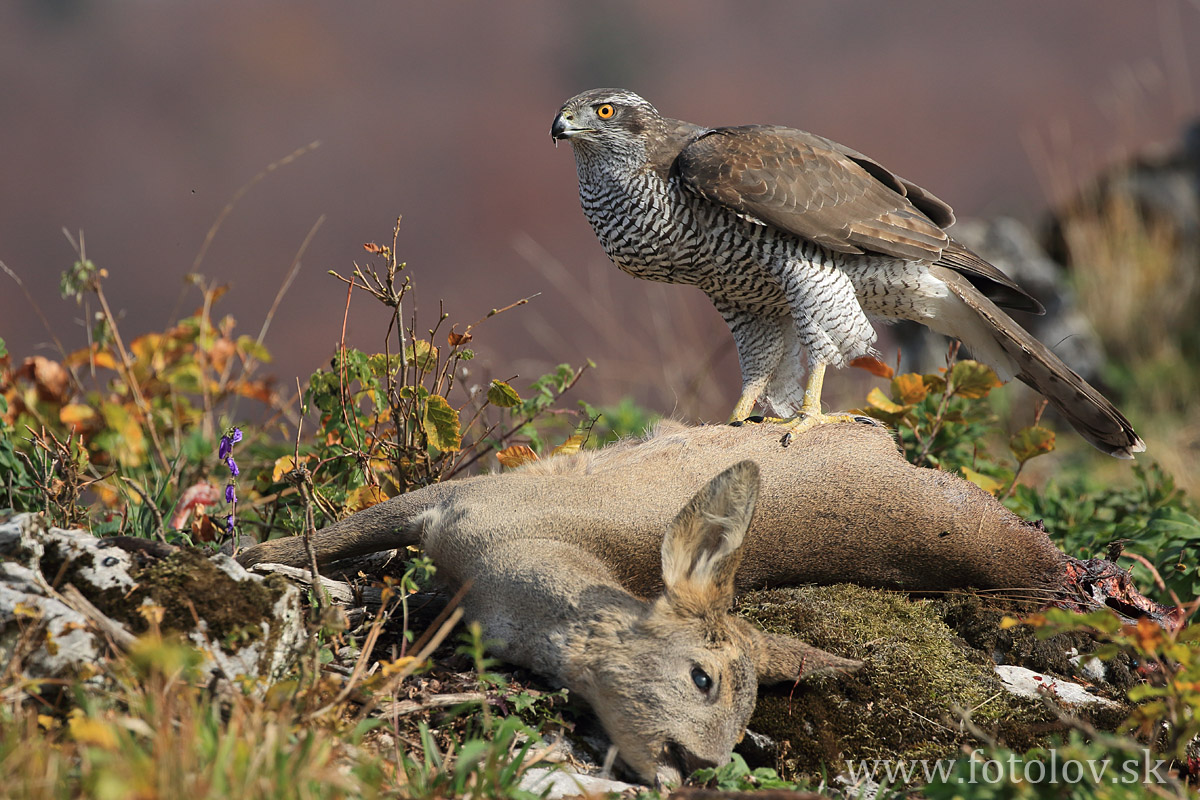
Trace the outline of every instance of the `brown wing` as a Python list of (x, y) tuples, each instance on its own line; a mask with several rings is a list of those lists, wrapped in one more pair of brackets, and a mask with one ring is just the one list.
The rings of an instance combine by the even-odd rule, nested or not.
[(780, 228), (836, 251), (851, 253), (874, 252), (905, 259), (934, 261), (962, 273), (983, 293), (1000, 306), (1043, 314), (1042, 306), (1002, 272), (948, 236), (943, 229), (955, 221), (952, 208), (925, 189), (893, 173), (865, 155), (823, 137), (782, 126), (743, 126), (713, 129), (687, 145), (676, 159), (677, 174), (690, 189), (739, 213)]
[[(911, 185), (868, 159), (820, 137), (794, 129), (772, 126), (717, 128), (686, 146), (676, 160), (677, 172), (685, 184), (708, 199), (836, 251), (851, 253), (874, 252), (912, 260), (937, 260), (950, 240), (945, 232), (907, 197)], [(921, 201), (942, 219), (954, 220), (948, 206), (922, 190), (917, 191)]]

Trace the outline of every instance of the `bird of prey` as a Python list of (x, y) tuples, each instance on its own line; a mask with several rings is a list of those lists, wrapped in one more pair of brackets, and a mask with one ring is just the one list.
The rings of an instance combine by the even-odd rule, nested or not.
[(1016, 377), (1044, 395), (1088, 442), (1113, 457), (1130, 458), (1145, 447), (1126, 418), (1104, 397), (1008, 316), (1001, 307), (1044, 313), (1042, 306), (999, 270), (955, 240), (944, 230), (954, 222), (953, 209), (934, 195), (856, 151), (825, 138), (789, 127), (758, 125), (709, 128), (661, 116), (647, 100), (625, 89), (594, 89), (566, 101), (553, 119), (551, 137), (571, 143), (575, 155), (582, 208), (611, 261), (630, 275), (654, 281), (695, 285), (707, 294), (730, 327), (736, 343), (744, 385), (731, 419), (742, 420), (759, 404), (800, 428), (851, 418), (821, 413), (820, 395), (826, 366), (840, 367), (872, 352), (876, 334), (870, 320), (908, 319), (963, 342), (975, 358), (989, 364), (1003, 381)]

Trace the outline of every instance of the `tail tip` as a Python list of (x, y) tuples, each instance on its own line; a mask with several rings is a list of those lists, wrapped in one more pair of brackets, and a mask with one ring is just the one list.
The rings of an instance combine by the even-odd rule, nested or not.
[(1100, 450), (1113, 457), (1124, 460), (1134, 460), (1134, 453), (1140, 453), (1144, 452), (1146, 448), (1143, 440), (1135, 434), (1130, 431), (1131, 442), (1118, 444), (1109, 442), (1103, 442), (1095, 443)]

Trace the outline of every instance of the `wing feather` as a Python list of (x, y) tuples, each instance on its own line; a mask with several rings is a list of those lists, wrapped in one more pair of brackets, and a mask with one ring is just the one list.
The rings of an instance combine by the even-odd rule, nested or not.
[(909, 260), (927, 260), (960, 272), (991, 300), (1004, 307), (1043, 314), (1042, 306), (1002, 272), (950, 237), (943, 229), (955, 222), (951, 207), (921, 187), (894, 174), (865, 155), (823, 137), (782, 126), (745, 126), (710, 129), (686, 145), (676, 158), (674, 171), (687, 188), (734, 211), (745, 220), (780, 228), (838, 253), (876, 253)]
[[(685, 146), (676, 161), (677, 173), (686, 186), (711, 200), (839, 252), (856, 253), (873, 252), (911, 260), (937, 260), (950, 239), (929, 214), (947, 222), (954, 220), (949, 206), (858, 153), (806, 132), (779, 126), (744, 126), (714, 129)], [(908, 195), (914, 194), (931, 214), (924, 213)]]

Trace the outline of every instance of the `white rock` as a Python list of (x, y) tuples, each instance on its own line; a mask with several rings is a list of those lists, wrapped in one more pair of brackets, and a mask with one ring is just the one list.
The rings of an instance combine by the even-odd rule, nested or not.
[(1062, 704), (1070, 706), (1097, 706), (1113, 708), (1120, 708), (1117, 703), (1089, 692), (1082, 685), (1043, 674), (1023, 667), (1010, 665), (996, 665), (995, 670), (1006, 689), (1018, 696), (1036, 699), (1049, 692)]
[(602, 796), (610, 792), (620, 793), (630, 789), (644, 789), (644, 787), (613, 780), (563, 771), (559, 769), (535, 767), (525, 772), (519, 785), (520, 789), (544, 796), (548, 800), (558, 800), (565, 798)]

